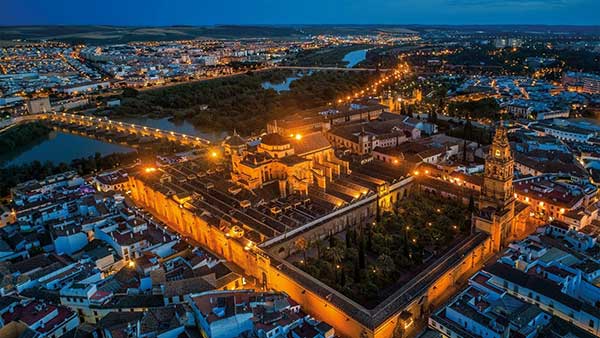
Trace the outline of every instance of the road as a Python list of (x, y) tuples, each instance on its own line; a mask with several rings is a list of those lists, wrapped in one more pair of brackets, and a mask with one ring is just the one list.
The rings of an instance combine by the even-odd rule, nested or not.
[(276, 69), (280, 69), (303, 70), (323, 70), (327, 71), (331, 70), (342, 71), (368, 71), (372, 72), (377, 71), (386, 72), (392, 70), (390, 69), (385, 69), (363, 68), (357, 68), (335, 67), (331, 67), (309, 66), (277, 66)]
[(0, 125), (0, 133), (2, 133), (10, 129), (15, 126), (25, 122), (29, 122), (38, 120), (40, 116), (36, 115), (26, 115), (14, 117), (10, 119), (1, 122)]

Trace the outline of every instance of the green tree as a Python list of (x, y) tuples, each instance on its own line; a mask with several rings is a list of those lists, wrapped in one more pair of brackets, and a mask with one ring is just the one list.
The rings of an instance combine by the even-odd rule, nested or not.
[(294, 244), (296, 248), (296, 250), (302, 252), (304, 262), (307, 262), (307, 250), (309, 246), (308, 242), (307, 241), (304, 237), (300, 237), (299, 239), (294, 242)]
[(354, 261), (353, 271), (354, 275), (354, 282), (356, 283), (360, 283), (361, 279), (361, 270), (360, 266), (359, 259), (357, 259), (355, 260)]
[(359, 240), (359, 251), (358, 255), (359, 261), (359, 265), (360, 269), (364, 269), (366, 266), (366, 259), (365, 246), (364, 239), (361, 237)]
[(316, 249), (317, 253), (317, 259), (319, 259), (319, 261), (322, 257), (322, 254), (324, 249), (324, 245), (322, 241), (318, 239), (317, 239), (311, 243), (314, 248)]
[(475, 207), (475, 203), (473, 194), (471, 194), (469, 200), (468, 208), (468, 212), (471, 213), (475, 212), (476, 208)]
[(332, 263), (335, 266), (339, 265), (342, 261), (344, 257), (345, 253), (344, 249), (337, 247), (332, 247), (328, 249), (330, 259)]
[(376, 264), (377, 270), (384, 274), (386, 277), (390, 274), (395, 271), (395, 264), (393, 258), (385, 254), (381, 254), (377, 259)]
[(122, 96), (125, 98), (133, 98), (137, 97), (139, 92), (135, 89), (128, 87), (127, 87), (123, 89), (123, 91)]

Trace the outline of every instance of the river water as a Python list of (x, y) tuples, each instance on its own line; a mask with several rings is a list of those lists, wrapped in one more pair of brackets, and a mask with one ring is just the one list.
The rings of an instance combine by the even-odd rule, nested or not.
[(347, 53), (342, 60), (348, 62), (348, 63), (345, 68), (352, 68), (358, 64), (366, 59), (366, 56), (368, 49), (365, 49), (361, 50), (357, 50)]
[[(13, 153), (0, 155), (0, 167), (30, 163), (35, 160), (42, 162), (50, 161), (56, 164), (63, 162), (68, 164), (74, 159), (91, 156), (97, 152), (103, 155), (135, 151), (133, 148), (118, 144), (114, 144), (77, 135), (56, 131), (52, 131), (48, 138), (32, 146)], [(167, 118), (125, 117), (123, 118), (115, 118), (115, 120), (130, 123), (182, 133), (206, 139), (212, 142), (218, 143), (226, 137), (228, 133), (203, 130), (195, 127), (187, 121), (172, 121)], [(272, 88), (278, 92), (290, 90), (290, 84), (304, 75), (300, 73), (289, 77), (283, 83), (275, 83), (265, 82), (261, 85), (266, 89)], [(343, 60), (348, 62), (347, 67), (351, 68), (366, 58), (367, 49), (351, 51), (345, 55)]]
[(265, 89), (273, 89), (279, 93), (280, 92), (285, 91), (289, 91), (291, 83), (299, 78), (299, 76), (293, 76), (286, 78), (284, 82), (279, 83), (263, 82), (261, 86)]
[[(115, 153), (123, 153), (135, 151), (134, 148), (125, 146), (120, 144), (115, 144), (90, 138), (83, 136), (71, 134), (59, 131), (52, 131), (48, 138), (34, 145), (13, 153), (5, 154), (0, 155), (0, 167), (4, 167), (14, 165), (20, 165), (32, 162), (36, 160), (43, 162), (50, 161), (56, 164), (63, 162), (69, 164), (72, 160), (84, 157), (92, 156), (97, 152), (103, 155)], [(127, 118), (117, 118), (115, 120), (171, 131), (182, 133), (204, 138), (217, 143), (221, 141), (227, 134), (226, 132), (212, 132), (200, 130), (187, 121), (179, 122), (175, 122), (171, 121), (167, 118), (156, 119), (141, 117), (129, 117)]]
[(172, 121), (168, 118), (158, 118), (160, 119), (141, 117), (125, 117), (123, 118), (115, 118), (115, 120), (159, 129), (181, 133), (203, 138), (213, 142), (220, 142), (227, 136), (227, 132), (219, 132), (204, 130), (197, 128), (188, 121)]
[(109, 143), (81, 136), (58, 131), (52, 131), (46, 139), (32, 146), (14, 153), (4, 154), (0, 156), (0, 166), (23, 165), (37, 160), (43, 163), (50, 161), (56, 164), (63, 162), (68, 164), (75, 159), (92, 156), (97, 152), (103, 155), (115, 153), (124, 153), (133, 151), (135, 149), (121, 145)]

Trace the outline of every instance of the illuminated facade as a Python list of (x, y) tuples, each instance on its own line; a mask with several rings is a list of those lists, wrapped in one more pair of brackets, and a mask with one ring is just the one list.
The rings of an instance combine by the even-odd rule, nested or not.
[[(263, 232), (268, 228), (279, 229), (279, 221), (268, 216), (269, 209), (261, 209), (268, 213), (259, 213), (258, 198), (254, 200), (246, 193), (239, 193), (235, 200), (250, 197), (251, 201), (233, 202), (232, 195), (216, 200), (213, 196), (222, 196), (228, 187), (205, 188), (220, 174), (214, 173), (210, 179), (203, 173), (198, 173), (197, 178), (179, 174), (186, 172), (185, 167), (194, 168), (184, 163), (174, 165), (180, 169), (166, 167), (148, 171), (142, 169), (129, 175), (131, 194), (132, 199), (152, 211), (163, 221), (182, 235), (192, 238), (204, 247), (243, 269), (246, 275), (255, 278), (258, 285), (267, 289), (282, 290), (305, 308), (308, 313), (317, 318), (326, 319), (343, 337), (371, 337), (392, 338), (399, 329), (410, 330), (415, 319), (423, 316), (424, 308), (441, 304), (449, 296), (448, 292), (461, 277), (479, 268), (492, 252), (490, 236), (483, 233), (474, 234), (449, 254), (457, 257), (452, 265), (444, 265), (441, 269), (425, 270), (418, 278), (422, 281), (398, 294), (394, 294), (373, 309), (367, 309), (297, 268), (284, 258), (298, 250), (295, 241), (302, 238), (312, 241), (336, 233), (350, 226), (365, 226), (375, 221), (378, 213), (391, 208), (395, 200), (409, 196), (414, 181), (412, 176), (401, 176), (400, 171), (396, 171), (391, 182), (367, 174), (383, 172), (385, 163), (375, 167), (373, 162), (366, 167), (355, 168), (352, 174), (366, 184), (365, 191), (353, 201), (325, 214), (315, 214), (316, 218), (307, 223), (300, 223), (294, 228), (287, 227), (270, 235)], [(284, 153), (292, 148), (310, 159), (314, 170), (319, 170), (318, 158), (329, 153), (327, 149), (320, 150), (313, 146), (312, 154), (295, 141), (289, 140), (291, 146), (272, 151)], [(231, 236), (235, 224), (244, 230), (244, 236)], [(261, 239), (249, 240), (248, 233), (261, 232)], [(312, 199), (316, 189), (310, 188), (311, 194), (303, 198)], [(310, 210), (303, 203), (300, 207), (304, 214)], [(293, 195), (291, 201), (299, 201)]]
[(249, 190), (254, 190), (274, 181), (279, 181), (280, 196), (284, 197), (293, 193), (307, 194), (309, 187), (315, 184), (319, 188), (324, 189), (328, 180), (332, 180), (339, 175), (349, 173), (348, 163), (339, 159), (335, 156), (332, 148), (323, 134), (318, 132), (307, 135), (296, 134), (292, 139), (273, 132), (263, 136), (260, 144), (254, 149), (250, 149), (244, 144), (229, 148), (232, 162), (232, 181)]
[(420, 103), (423, 99), (423, 95), (422, 90), (417, 88), (413, 90), (412, 97), (402, 97), (401, 93), (392, 92), (391, 90), (384, 92), (384, 94), (380, 100), (380, 104), (385, 106), (392, 112), (397, 112), (401, 111), (403, 105), (412, 105)]
[(491, 239), (486, 233), (474, 233), (447, 254), (452, 260), (445, 258), (433, 263), (437, 268), (423, 270), (417, 277), (419, 281), (393, 294), (373, 309), (366, 308), (296, 267), (286, 258), (298, 252), (297, 241), (313, 242), (352, 227), (364, 227), (374, 223), (380, 213), (391, 210), (396, 201), (407, 198), (416, 187), (414, 177), (398, 166), (379, 161), (353, 166), (351, 176), (348, 162), (337, 158), (331, 145), (322, 132), (286, 136), (274, 133), (263, 136), (259, 145), (252, 146), (236, 133), (223, 143), (226, 153), (231, 156), (231, 171), (206, 173), (191, 161), (165, 166), (151, 171), (140, 169), (128, 175), (131, 198), (139, 204), (151, 210), (163, 221), (183, 236), (188, 236), (224, 259), (238, 265), (247, 277), (253, 277), (260, 288), (283, 291), (300, 304), (313, 316), (327, 320), (341, 336), (391, 338), (399, 331), (412, 330), (415, 321), (425, 315), (425, 309), (443, 303), (450, 295), (449, 291), (463, 277), (477, 269), (494, 251)]
[(479, 212), (474, 215), (473, 224), (476, 229), (490, 234), (494, 250), (498, 251), (513, 238), (524, 234), (524, 220), (528, 212), (527, 207), (519, 203), (516, 209), (513, 184), (514, 170), (514, 161), (511, 151), (506, 130), (501, 124), (497, 129), (485, 162), (485, 169), (479, 204)]

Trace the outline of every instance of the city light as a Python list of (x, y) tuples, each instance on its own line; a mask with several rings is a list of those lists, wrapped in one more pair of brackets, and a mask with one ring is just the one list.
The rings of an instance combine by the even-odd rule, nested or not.
[[(299, 312), (312, 314), (310, 322), (282, 308), (286, 328), (320, 325), (333, 337), (415, 335), (424, 328), (450, 335), (475, 330), (481, 313), (492, 318), (489, 332), (530, 331), (531, 323), (498, 321), (511, 311), (525, 308), (545, 316), (533, 329), (546, 330), (558, 311), (574, 325), (596, 333), (600, 317), (591, 320), (565, 305), (546, 313), (553, 295), (540, 287), (542, 307), (523, 293), (533, 279), (549, 279), (557, 285), (572, 283), (557, 296), (572, 296), (594, 308), (596, 298), (578, 295), (581, 285), (599, 294), (597, 284), (570, 275), (587, 276), (576, 263), (565, 273), (527, 270), (543, 261), (538, 256), (556, 246), (561, 261), (594, 261), (598, 245), (593, 237), (597, 232), (598, 187), (592, 178), (600, 150), (599, 129), (593, 120), (579, 121), (597, 111), (600, 80), (597, 68), (598, 40), (563, 27), (532, 34), (515, 27), (508, 30), (493, 28), (364, 29), (357, 35), (332, 27), (289, 28), (291, 37), (270, 36), (247, 39), (196, 39), (199, 30), (185, 29), (190, 40), (137, 41), (104, 44), (43, 41), (10, 44), (2, 48), (0, 88), (3, 104), (3, 136), (37, 121), (56, 130), (126, 146), (134, 151), (98, 162), (92, 153), (62, 169), (69, 170), (42, 179), (35, 170), (3, 175), (14, 187), (4, 186), (6, 206), (1, 226), (33, 245), (47, 239), (36, 228), (52, 229), (73, 218), (77, 224), (56, 232), (46, 254), (5, 261), (11, 280), (18, 280), (14, 264), (26, 266), (57, 259), (75, 265), (81, 276), (48, 275), (61, 280), (61, 304), (49, 302), (45, 306), (62, 307), (72, 314), (93, 312), (88, 304), (69, 300), (82, 284), (98, 284), (94, 302), (110, 305), (122, 298), (132, 303), (151, 291), (144, 279), (153, 269), (169, 300), (214, 317), (202, 331), (224, 336), (240, 335), (224, 323), (246, 319), (248, 335), (256, 335), (249, 325), (277, 330), (278, 321), (251, 315), (277, 311), (268, 307), (293, 297)], [(122, 263), (101, 267), (80, 256), (92, 239), (101, 252), (121, 247)], [(127, 295), (104, 292), (106, 282), (89, 279), (90, 273), (116, 279), (121, 268), (129, 280)], [(20, 255), (12, 240), (4, 249), (11, 258)], [(473, 303), (454, 325), (451, 310), (460, 310)], [(561, 266), (555, 257), (544, 257), (543, 267)], [(489, 301), (518, 305), (509, 310), (488, 305)], [(361, 60), (347, 64), (346, 54), (359, 52)], [(78, 236), (84, 240), (66, 244), (63, 236)], [(572, 172), (568, 175), (544, 174), (550, 169)], [(253, 310), (251, 314), (234, 311), (240, 306)], [(35, 227), (22, 227), (24, 218)], [(556, 31), (570, 31), (557, 39)], [(209, 37), (213, 28), (201, 28)], [(267, 25), (251, 34), (270, 30)], [(215, 302), (233, 297), (235, 302)], [(184, 134), (193, 125), (197, 132)], [(93, 238), (85, 231), (94, 227)]]

